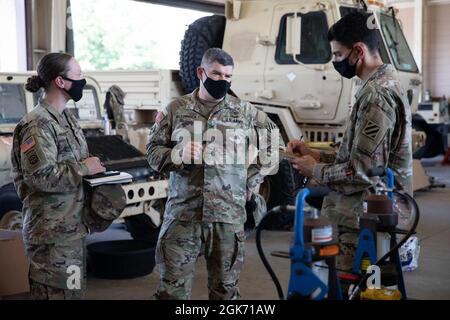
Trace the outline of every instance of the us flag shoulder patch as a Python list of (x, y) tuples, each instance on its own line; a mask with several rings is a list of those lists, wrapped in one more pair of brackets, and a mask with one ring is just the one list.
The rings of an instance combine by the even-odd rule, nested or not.
[(164, 118), (166, 116), (164, 112), (160, 111), (156, 114), (155, 118), (155, 122), (159, 124)]
[(35, 146), (36, 142), (33, 136), (32, 136), (27, 139), (20, 145), (20, 151), (23, 153), (25, 153), (31, 149)]
[(363, 134), (369, 138), (373, 140), (375, 140), (380, 130), (380, 126), (376, 123), (370, 120), (369, 120), (365, 126), (363, 130)]

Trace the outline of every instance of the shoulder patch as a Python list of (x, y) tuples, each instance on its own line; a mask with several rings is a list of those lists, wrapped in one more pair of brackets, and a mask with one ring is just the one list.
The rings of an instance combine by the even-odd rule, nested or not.
[(156, 114), (155, 118), (155, 122), (159, 124), (165, 116), (165, 114), (161, 111), (160, 111)]
[(20, 146), (20, 149), (22, 153), (25, 153), (30, 150), (36, 145), (36, 141), (33, 136), (31, 136), (23, 142)]
[(380, 130), (380, 126), (376, 123), (370, 120), (366, 123), (366, 124), (362, 132), (367, 137), (372, 140), (375, 140)]
[(32, 150), (27, 153), (26, 154), (27, 159), (31, 168), (32, 168), (39, 164), (40, 163), (40, 159), (35, 150)]

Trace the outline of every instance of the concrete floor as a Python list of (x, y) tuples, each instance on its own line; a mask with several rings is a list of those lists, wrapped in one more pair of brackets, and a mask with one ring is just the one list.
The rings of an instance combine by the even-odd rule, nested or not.
[[(444, 167), (439, 165), (440, 158), (424, 161), (425, 170), (432, 176), (438, 177), (438, 182), (446, 183), (448, 188), (417, 192), (415, 196), (421, 210), (421, 218), (417, 234), (420, 240), (420, 247), (419, 268), (411, 272), (405, 273), (406, 288), (410, 298), (419, 299), (450, 299), (450, 178), (450, 166)], [(156, 267), (153, 273), (145, 277), (135, 279), (119, 280), (105, 280), (88, 277), (88, 284), (87, 299), (125, 299), (142, 300), (151, 299), (158, 285), (159, 275)], [(276, 290), (257, 253), (254, 236), (250, 236), (246, 243), (246, 258), (241, 275), (240, 288), (242, 298), (255, 300), (264, 299), (277, 299)], [(287, 251), (291, 241), (292, 233), (281, 231), (263, 231), (263, 238), (266, 254), (275, 250)], [(193, 299), (208, 299), (206, 266), (204, 260), (201, 256), (197, 264), (193, 289)], [(269, 260), (279, 278), (286, 293), (290, 267), (289, 260), (270, 256)], [(116, 230), (114, 235), (124, 239), (130, 237), (125, 231)], [(103, 239), (107, 239), (108, 235), (103, 234)]]

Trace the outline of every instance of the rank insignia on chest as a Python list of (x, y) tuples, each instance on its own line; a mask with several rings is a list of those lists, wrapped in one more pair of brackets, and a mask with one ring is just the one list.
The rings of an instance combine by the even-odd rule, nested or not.
[(243, 122), (240, 118), (234, 117), (226, 117), (221, 119), (222, 123), (238, 124), (242, 124)]
[(20, 145), (20, 151), (23, 153), (25, 153), (31, 149), (36, 145), (36, 142), (33, 136), (32, 136), (25, 140), (25, 142)]

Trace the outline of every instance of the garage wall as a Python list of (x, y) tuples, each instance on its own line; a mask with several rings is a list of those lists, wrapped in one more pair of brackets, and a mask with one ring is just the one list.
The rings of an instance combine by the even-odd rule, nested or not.
[[(450, 3), (448, 2), (441, 4), (426, 4), (424, 7), (423, 20), (424, 18), (423, 43), (423, 82), (424, 80), (423, 90), (431, 90), (432, 96), (443, 96), (450, 97), (450, 29), (449, 25), (450, 13)], [(399, 8), (398, 17), (401, 22), (405, 36), (411, 49), (414, 48), (414, 7), (405, 5)]]
[(425, 6), (424, 17), (424, 89), (430, 89), (433, 96), (443, 96), (450, 97), (450, 20), (450, 3), (443, 5), (431, 5)]

